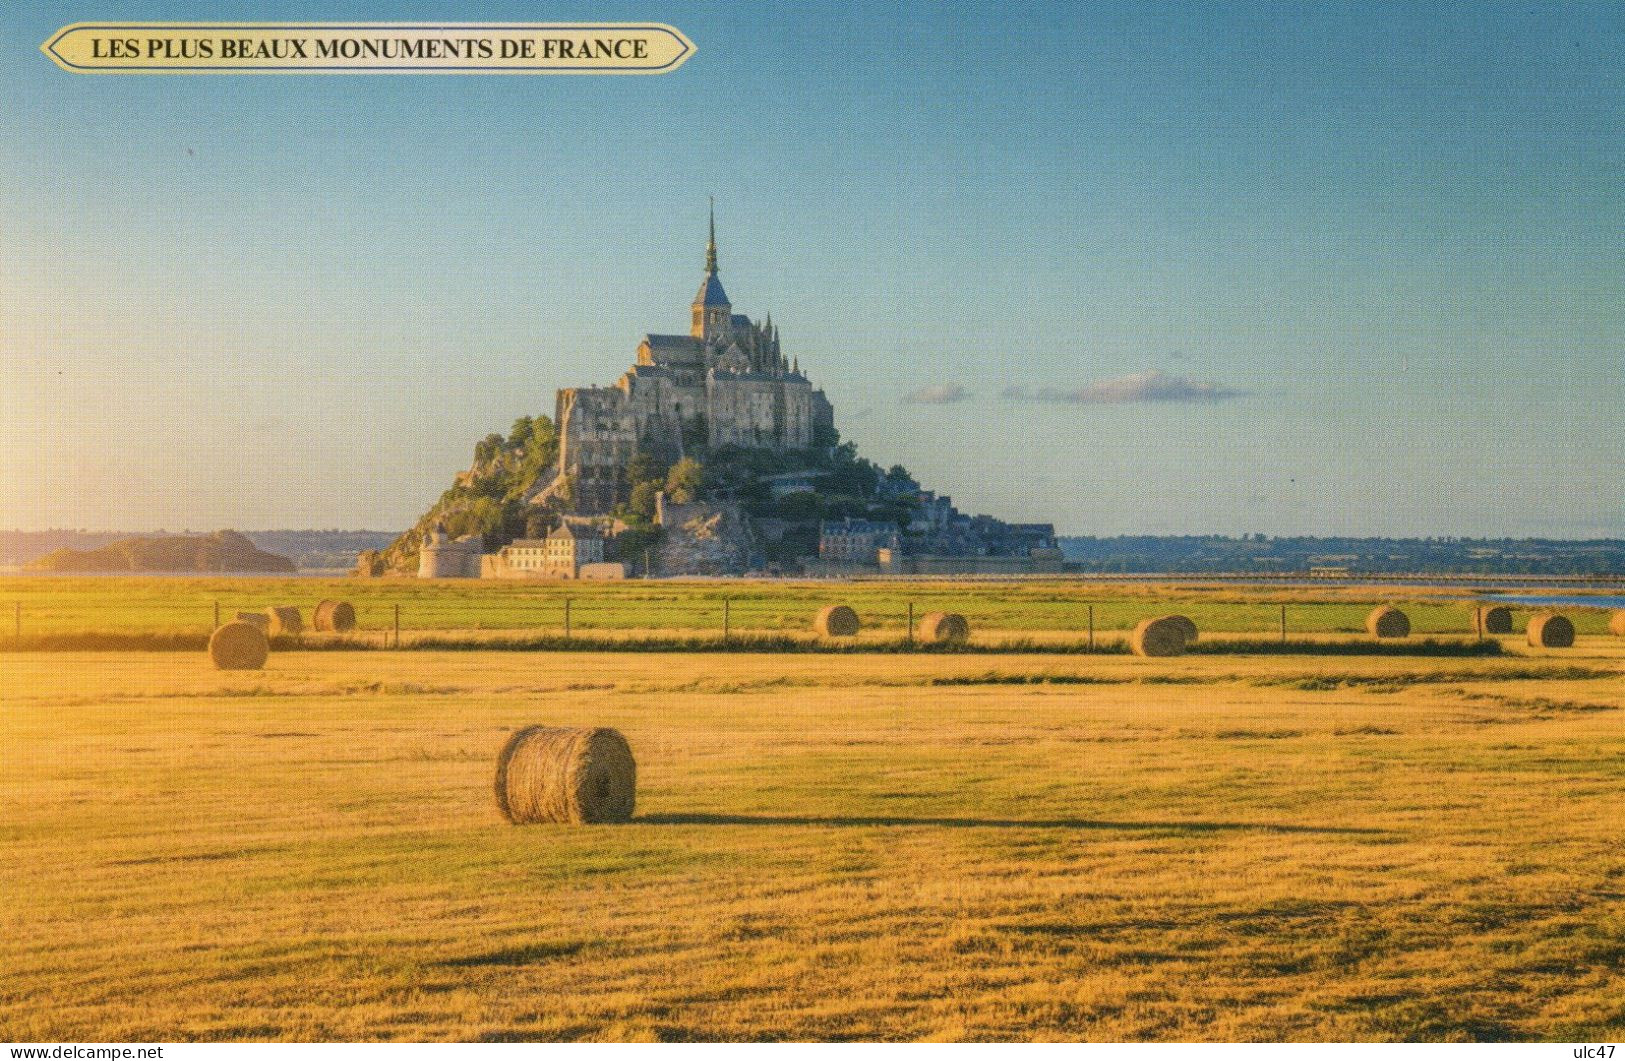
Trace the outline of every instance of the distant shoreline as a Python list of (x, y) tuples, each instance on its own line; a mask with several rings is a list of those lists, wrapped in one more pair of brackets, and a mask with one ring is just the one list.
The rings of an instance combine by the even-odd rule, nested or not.
[(250, 578), (275, 579), (306, 578), (348, 578), (352, 572), (350, 568), (302, 569), (291, 572), (237, 571), (204, 572), (196, 571), (138, 571), (130, 570), (108, 571), (53, 571), (29, 569), (18, 566), (0, 566), (0, 577), (51, 578)]
[[(633, 579), (621, 584), (703, 582), (716, 584), (797, 583), (840, 585), (844, 583), (889, 582), (925, 585), (960, 583), (996, 584), (1001, 582), (1079, 584), (1256, 587), (1339, 590), (1383, 588), (1448, 591), (1504, 597), (1524, 590), (1557, 589), (1576, 594), (1596, 594), (1613, 600), (1625, 594), (1625, 575), (1554, 575), (1414, 573), (1392, 574), (1374, 573), (1332, 578), (1313, 578), (1300, 573), (1277, 575), (1253, 572), (1146, 572), (1124, 573), (1066, 572), (1055, 574), (863, 575), (836, 577), (682, 576), (669, 578)], [(40, 571), (0, 566), (0, 579), (157, 578), (169, 579), (352, 580), (350, 568), (303, 569), (295, 572), (99, 571)], [(576, 585), (568, 580), (540, 579), (519, 581), (491, 579), (424, 580), (401, 576), (353, 580), (360, 585), (447, 585), (458, 587), (534, 585), (540, 587), (558, 588)], [(584, 594), (599, 584), (595, 583), (581, 586)]]

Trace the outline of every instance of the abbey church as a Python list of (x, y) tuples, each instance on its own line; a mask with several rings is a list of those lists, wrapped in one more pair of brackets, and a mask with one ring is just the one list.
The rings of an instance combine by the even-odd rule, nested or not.
[(734, 310), (720, 280), (713, 214), (702, 282), (692, 304), (689, 334), (646, 334), (638, 346), (635, 364), (611, 387), (568, 388), (558, 391), (555, 421), (559, 434), (559, 462), (555, 476), (531, 499), (537, 503), (561, 495), (578, 514), (603, 514), (625, 499), (624, 471), (635, 452), (644, 452), (668, 462), (682, 458), (685, 448), (734, 446), (794, 450), (832, 444), (835, 438), (832, 405), (785, 356), (771, 318), (759, 324)]

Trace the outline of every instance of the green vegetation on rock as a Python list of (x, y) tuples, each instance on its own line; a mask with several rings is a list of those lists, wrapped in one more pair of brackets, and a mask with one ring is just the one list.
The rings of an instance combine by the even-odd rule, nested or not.
[[(904, 488), (914, 481), (900, 464), (887, 471), (857, 454), (855, 444), (831, 437), (827, 446), (798, 450), (772, 450), (731, 446), (707, 448), (704, 418), (697, 418), (685, 434), (685, 456), (671, 461), (640, 450), (627, 461), (620, 490), (623, 500), (611, 514), (632, 529), (611, 550), (612, 558), (635, 562), (659, 536), (654, 522), (658, 494), (679, 505), (716, 498), (734, 500), (752, 519), (777, 519), (787, 523), (783, 535), (764, 547), (769, 561), (785, 561), (817, 553), (819, 521), (852, 518), (886, 521), (907, 529), (915, 502)], [(520, 537), (542, 537), (573, 504), (570, 482), (555, 482), (544, 505), (531, 501), (550, 481), (558, 460), (558, 438), (553, 420), (545, 416), (519, 418), (506, 436), (494, 432), (476, 443), (473, 463), (413, 526), (382, 551), (362, 555), (362, 568), (375, 574), (415, 572), (423, 535), (439, 523), (452, 539), (476, 533), (490, 552)], [(818, 487), (773, 497), (772, 476), (804, 472)]]
[(404, 533), (378, 554), (363, 554), (363, 563), (379, 574), (389, 571), (415, 572), (423, 535), (440, 522), (452, 538), (473, 534), (482, 535), (487, 549), (494, 549), (528, 533), (534, 512), (527, 500), (557, 463), (558, 441), (553, 421), (547, 416), (523, 416), (515, 421), (507, 437), (493, 432), (476, 443), (473, 465)]

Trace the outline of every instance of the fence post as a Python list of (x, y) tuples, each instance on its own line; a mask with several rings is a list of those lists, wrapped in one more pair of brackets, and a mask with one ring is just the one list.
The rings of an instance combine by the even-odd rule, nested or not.
[(730, 639), (731, 629), (731, 602), (729, 598), (724, 598), (723, 605), (723, 639), (725, 643)]
[(14, 613), (14, 636), (19, 642), (21, 635), (21, 603), (16, 601)]
[(1483, 611), (1482, 606), (1475, 605), (1474, 611), (1475, 621), (1475, 630), (1476, 640), (1481, 642), (1483, 639)]
[(1283, 603), (1280, 607), (1280, 640), (1282, 644), (1286, 644), (1287, 635), (1286, 606)]
[(397, 602), (393, 607), (393, 647), (398, 649), (400, 644), (400, 606)]
[(911, 600), (907, 606), (907, 644), (912, 646), (914, 642), (914, 607)]
[(213, 623), (213, 627), (217, 629), (220, 625), (220, 605), (219, 601), (215, 601), (213, 605), (213, 612), (214, 618)]
[(572, 599), (567, 597), (564, 602), (564, 639), (569, 640), (572, 635)]

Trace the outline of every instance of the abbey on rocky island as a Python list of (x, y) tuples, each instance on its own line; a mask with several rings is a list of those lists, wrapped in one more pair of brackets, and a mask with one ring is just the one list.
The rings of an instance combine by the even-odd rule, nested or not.
[(885, 471), (839, 439), (831, 403), (784, 352), (776, 326), (735, 313), (720, 278), (713, 213), (702, 281), (692, 303), (688, 335), (647, 333), (638, 345), (635, 362), (613, 386), (559, 389), (554, 419), (521, 417), (508, 437), (493, 433), (476, 446), (474, 463), (408, 533), (381, 554), (364, 554), (357, 570), (370, 575), (411, 569), (426, 578), (621, 578), (629, 575), (856, 574), (1022, 574), (1060, 571), (1063, 560), (1051, 524), (1015, 524), (958, 511), (949, 497), (924, 488), (900, 465)]

